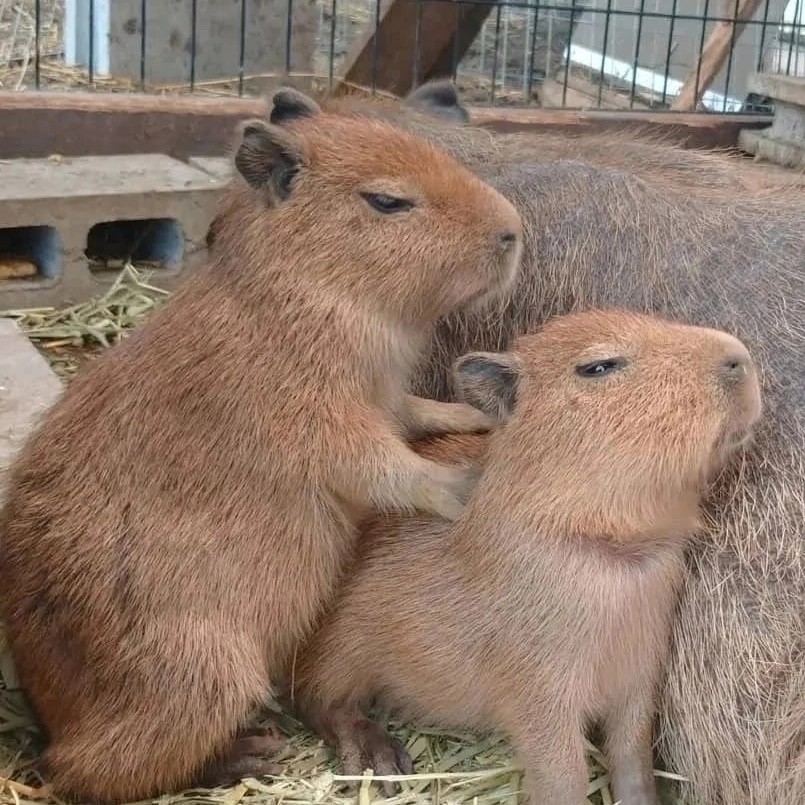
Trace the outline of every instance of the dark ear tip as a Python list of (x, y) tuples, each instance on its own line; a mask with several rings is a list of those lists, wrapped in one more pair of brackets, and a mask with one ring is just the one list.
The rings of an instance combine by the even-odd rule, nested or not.
[(269, 118), (272, 124), (279, 123), (303, 117), (310, 117), (320, 113), (320, 108), (315, 101), (300, 91), (290, 87), (282, 87), (277, 89), (272, 97), (272, 107)]

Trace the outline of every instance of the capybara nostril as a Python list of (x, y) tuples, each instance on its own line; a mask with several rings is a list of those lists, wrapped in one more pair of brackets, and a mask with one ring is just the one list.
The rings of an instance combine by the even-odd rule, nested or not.
[(498, 236), (499, 241), (503, 249), (508, 249), (513, 247), (518, 241), (518, 235), (516, 232), (509, 230), (504, 230), (499, 233)]

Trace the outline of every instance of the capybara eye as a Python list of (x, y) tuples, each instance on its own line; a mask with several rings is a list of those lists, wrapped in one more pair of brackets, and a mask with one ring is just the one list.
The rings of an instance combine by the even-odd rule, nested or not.
[(410, 211), (414, 206), (414, 202), (408, 199), (395, 197), (380, 193), (363, 192), (359, 194), (367, 201), (367, 203), (372, 207), (379, 212), (385, 214), (389, 214)]
[(577, 366), (575, 371), (579, 376), (589, 378), (598, 378), (612, 373), (621, 369), (626, 365), (626, 361), (619, 358), (611, 359), (601, 360)]

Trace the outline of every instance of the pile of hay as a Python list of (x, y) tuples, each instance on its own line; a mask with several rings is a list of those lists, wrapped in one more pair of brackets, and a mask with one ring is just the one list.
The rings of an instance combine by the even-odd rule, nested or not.
[[(162, 805), (197, 803), (228, 805), (257, 803), (342, 805), (380, 803), (387, 805), (459, 805), (516, 805), (522, 785), (522, 769), (513, 758), (507, 743), (498, 736), (478, 736), (459, 731), (414, 730), (393, 722), (390, 729), (407, 745), (418, 773), (401, 779), (402, 793), (388, 798), (367, 778), (356, 782), (337, 773), (330, 751), (293, 719), (280, 714), (277, 721), (289, 737), (288, 747), (278, 759), (284, 773), (269, 781), (246, 780), (234, 788), (187, 792), (158, 800)], [(149, 283), (150, 275), (128, 264), (108, 291), (99, 298), (65, 309), (45, 308), (0, 312), (16, 320), (66, 383), (86, 361), (102, 349), (120, 340), (166, 300), (169, 293)], [(30, 766), (42, 744), (18, 687), (11, 656), (0, 632), (0, 805), (42, 802), (38, 789), (41, 783)], [(593, 746), (589, 746), (590, 773), (589, 800), (596, 805), (614, 805), (605, 760)], [(684, 805), (673, 793), (670, 781), (678, 777), (658, 771), (665, 805)]]

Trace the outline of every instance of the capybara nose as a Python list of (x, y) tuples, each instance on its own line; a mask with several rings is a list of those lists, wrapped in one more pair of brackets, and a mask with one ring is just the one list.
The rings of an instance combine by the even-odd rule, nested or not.
[(724, 379), (730, 382), (736, 381), (745, 378), (748, 373), (750, 366), (750, 361), (747, 355), (735, 353), (729, 356), (723, 360), (720, 367), (720, 371)]
[(501, 246), (504, 250), (512, 248), (518, 241), (518, 235), (516, 232), (509, 230), (504, 230), (498, 233), (498, 239)]

